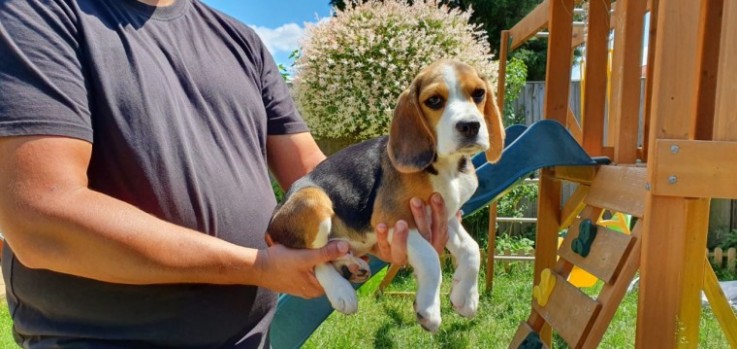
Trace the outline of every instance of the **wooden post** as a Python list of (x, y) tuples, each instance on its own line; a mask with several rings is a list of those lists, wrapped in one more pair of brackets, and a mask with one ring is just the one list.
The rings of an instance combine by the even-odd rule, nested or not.
[(649, 149), (649, 141), (651, 112), (651, 108), (653, 85), (653, 69), (655, 54), (655, 48), (657, 41), (657, 22), (658, 16), (659, 0), (650, 0), (648, 7), (650, 11), (650, 20), (649, 33), (646, 33), (649, 37), (648, 53), (646, 70), (646, 82), (644, 106), (644, 130), (643, 149), (642, 153), (644, 162), (647, 162)]
[[(569, 94), (571, 67), (571, 49), (574, 0), (549, 0), (548, 29), (549, 33), (547, 57), (544, 111), (545, 118), (555, 120), (565, 125), (569, 104)], [(554, 173), (552, 169), (542, 169), (538, 197), (538, 220), (536, 236), (536, 247), (534, 281), (538, 285), (542, 270), (553, 267), (556, 261), (557, 241), (560, 224), (561, 198), (561, 183), (554, 178)], [(545, 325), (540, 332), (540, 339), (550, 347), (552, 340), (552, 332), (549, 325)]]
[(722, 26), (722, 10), (724, 6), (724, 0), (707, 0), (702, 3), (702, 9), (700, 15), (705, 18), (700, 19), (699, 37), (707, 38), (699, 41), (701, 46), (697, 48), (697, 52), (700, 53), (698, 67), (700, 73), (697, 77), (698, 81), (698, 91), (696, 103), (697, 123), (692, 126), (696, 131), (695, 139), (700, 140), (711, 140), (714, 124), (713, 120), (714, 116), (715, 100), (719, 55), (720, 41)]
[(724, 1), (724, 7), (722, 21), (722, 33), (719, 60), (715, 113), (714, 128), (714, 132), (713, 136), (714, 140), (730, 141), (737, 141), (737, 108), (737, 84), (734, 83), (737, 79), (737, 39), (737, 4), (734, 0)]
[(490, 296), (493, 289), (494, 267), (496, 235), (497, 211), (497, 202), (494, 202), (489, 205), (489, 220), (487, 249), (486, 274), (486, 289), (487, 295)]
[[(704, 267), (705, 253), (704, 249), (708, 224), (709, 200), (659, 196), (652, 194), (658, 190), (653, 186), (646, 199), (645, 228), (642, 241), (643, 245), (636, 343), (637, 348), (671, 348), (680, 347), (695, 348), (698, 343), (701, 292), (704, 275)], [(653, 89), (651, 116), (650, 144), (654, 144), (656, 139), (694, 139), (696, 133), (693, 128), (696, 108), (695, 99), (697, 92), (697, 48), (701, 47), (698, 35), (700, 20), (698, 16), (685, 14), (698, 14), (701, 9), (701, 1), (689, 0), (660, 0), (658, 6), (657, 40), (654, 55)], [(654, 166), (648, 166), (648, 181), (652, 187), (655, 176)], [(650, 147), (648, 161), (655, 161), (654, 149)], [(677, 185), (677, 180), (672, 185)]]
[(565, 125), (568, 110), (571, 66), (571, 52), (572, 28), (574, 0), (550, 0), (548, 19), (548, 29), (549, 33), (546, 74), (544, 112), (545, 118), (555, 120)]
[(612, 86), (609, 107), (609, 116), (611, 128), (611, 134), (615, 137), (610, 141), (614, 146), (614, 162), (621, 164), (634, 164), (637, 159), (637, 151), (642, 64), (642, 43), (644, 16), (646, 8), (646, 2), (639, 0), (619, 0), (616, 4), (614, 47), (613, 52), (611, 82)]
[[(494, 261), (496, 237), (497, 211), (497, 202), (492, 202), (489, 206), (489, 219), (487, 251), (486, 284), (486, 291), (490, 296), (493, 288), (494, 268)], [(502, 30), (501, 35), (499, 61), (499, 74), (497, 84), (497, 103), (503, 118), (505, 112), (504, 105), (506, 90), (506, 69), (510, 35), (508, 30)]]
[(596, 156), (602, 155), (604, 124), (604, 117), (606, 101), (607, 79), (608, 42), (610, 27), (610, 14), (611, 5), (610, 1), (594, 1), (589, 3), (588, 31), (586, 43), (586, 57), (585, 80), (582, 122), (583, 126), (583, 146), (589, 155)]
[(500, 49), (499, 58), (499, 68), (497, 84), (497, 102), (503, 117), (504, 113), (504, 107), (506, 88), (506, 74), (507, 60), (509, 45), (509, 31), (504, 29), (501, 33)]

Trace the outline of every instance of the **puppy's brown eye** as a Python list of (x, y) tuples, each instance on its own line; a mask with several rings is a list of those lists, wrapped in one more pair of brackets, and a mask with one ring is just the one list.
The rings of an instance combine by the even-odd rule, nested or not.
[(428, 107), (434, 110), (438, 110), (442, 108), (444, 103), (444, 99), (438, 96), (433, 96), (425, 100), (424, 104)]
[(486, 90), (478, 88), (480, 89), (475, 89), (471, 94), (471, 96), (476, 104), (480, 103), (484, 100), (485, 92), (485, 91)]

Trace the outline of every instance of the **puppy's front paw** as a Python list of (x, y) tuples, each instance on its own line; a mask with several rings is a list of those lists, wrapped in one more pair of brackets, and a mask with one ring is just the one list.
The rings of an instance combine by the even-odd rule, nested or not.
[(419, 306), (417, 300), (413, 304), (417, 319), (422, 328), (431, 333), (436, 333), (440, 327), (442, 319), (441, 319), (439, 303), (430, 304), (425, 306)]
[(370, 278), (371, 274), (370, 266), (366, 261), (359, 257), (356, 257), (349, 253), (349, 254), (333, 261), (332, 263), (338, 272), (347, 280), (353, 283), (359, 283), (364, 282)]
[(459, 282), (454, 279), (450, 295), (450, 300), (453, 307), (456, 312), (461, 315), (468, 318), (474, 317), (477, 311), (479, 302), (479, 297), (478, 288), (476, 282), (471, 283), (465, 282)]
[(337, 283), (330, 289), (326, 289), (326, 294), (331, 304), (335, 310), (348, 315), (354, 314), (357, 312), (358, 304), (357, 296), (355, 290), (345, 281), (342, 283)]

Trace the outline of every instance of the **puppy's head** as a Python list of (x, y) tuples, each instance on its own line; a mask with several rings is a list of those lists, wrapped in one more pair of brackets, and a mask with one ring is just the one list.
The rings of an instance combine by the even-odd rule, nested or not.
[(436, 157), (444, 157), (454, 154), (473, 154), (480, 151), (486, 151), (487, 161), (496, 162), (501, 155), (504, 139), (504, 131), (498, 107), (490, 83), (471, 67), (458, 61), (443, 60), (434, 63), (424, 69), (413, 81), (409, 88), (402, 93), (395, 110), (390, 132), (388, 151), (393, 165), (401, 172), (416, 172), (422, 170), (431, 164)]

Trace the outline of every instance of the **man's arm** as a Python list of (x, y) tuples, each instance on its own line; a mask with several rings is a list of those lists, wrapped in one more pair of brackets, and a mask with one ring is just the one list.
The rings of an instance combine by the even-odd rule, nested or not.
[[(312, 266), (345, 254), (345, 246), (330, 245), (323, 250), (294, 252), (270, 249), (260, 251), (235, 245), (199, 232), (169, 223), (146, 213), (131, 205), (88, 188), (86, 174), (92, 147), (88, 142), (64, 137), (24, 136), (20, 137), (0, 137), (0, 226), (8, 243), (21, 263), (31, 268), (41, 268), (108, 282), (133, 284), (178, 283), (250, 284), (267, 287), (277, 291), (312, 297), (320, 294), (321, 290), (311, 273)], [(295, 286), (281, 283), (275, 279), (290, 280)], [(264, 275), (279, 275), (273, 278)]]
[(292, 183), (306, 174), (326, 158), (319, 148), (310, 133), (304, 132), (300, 133), (281, 135), (269, 135), (267, 138), (267, 150), (268, 162), (273, 174), (283, 189), (286, 190), (290, 187)]

